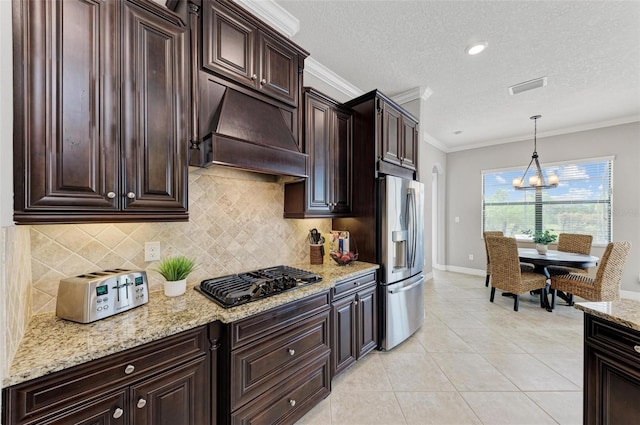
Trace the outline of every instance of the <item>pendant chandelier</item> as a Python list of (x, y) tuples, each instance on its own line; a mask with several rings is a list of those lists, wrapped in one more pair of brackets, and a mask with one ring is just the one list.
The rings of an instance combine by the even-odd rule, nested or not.
[[(522, 177), (523, 178), (514, 178), (512, 182), (513, 187), (518, 190), (523, 190), (546, 189), (558, 187), (559, 180), (558, 175), (549, 172), (548, 179), (548, 184), (543, 175), (538, 158), (537, 149), (537, 119), (541, 118), (541, 115), (535, 115), (530, 117), (530, 119), (534, 120), (534, 150), (529, 164)], [(529, 177), (527, 186), (524, 185), (525, 179), (528, 172), (534, 162), (535, 162), (535, 175)]]

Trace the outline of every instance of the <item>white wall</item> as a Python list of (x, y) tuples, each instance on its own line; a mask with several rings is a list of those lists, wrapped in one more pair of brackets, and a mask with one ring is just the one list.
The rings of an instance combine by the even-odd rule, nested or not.
[[(640, 122), (538, 139), (538, 152), (542, 163), (615, 155), (613, 170), (613, 240), (630, 240), (633, 246), (626, 264), (621, 290), (640, 292), (640, 155)], [(481, 238), (482, 170), (519, 166), (526, 167), (533, 148), (532, 140), (517, 142), (447, 154), (447, 218), (446, 259), (448, 267), (484, 270), (486, 260), (483, 242)], [(594, 255), (601, 256), (603, 247), (594, 247)], [(469, 253), (474, 255), (473, 262), (468, 259)], [(455, 217), (461, 220), (456, 224)]]

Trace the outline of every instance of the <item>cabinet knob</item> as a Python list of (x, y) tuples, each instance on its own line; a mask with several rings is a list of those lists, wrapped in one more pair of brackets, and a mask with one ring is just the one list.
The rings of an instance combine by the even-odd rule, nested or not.
[(289, 403), (293, 408), (296, 404), (296, 401), (294, 399), (291, 399), (290, 398)]
[(125, 369), (125, 374), (131, 374), (135, 370), (135, 366), (131, 365), (127, 365)]
[(116, 193), (111, 191), (107, 193), (107, 198), (112, 199), (114, 199), (116, 197)]
[(137, 408), (141, 408), (145, 407), (147, 402), (146, 401), (144, 398), (140, 398), (136, 404)]
[(136, 195), (135, 197), (135, 193), (131, 192), (128, 192), (126, 196), (127, 196), (127, 198), (131, 199), (135, 199)]
[(120, 418), (123, 414), (123, 409), (120, 408), (116, 408), (113, 414), (113, 418), (117, 418), (116, 419)]
[(634, 348), (634, 350), (638, 353), (640, 353), (640, 345), (635, 345)]
[(295, 354), (295, 350), (293, 349), (288, 349), (288, 352), (290, 356), (294, 356)]
[(354, 301), (354, 305), (358, 306), (356, 305), (358, 305), (358, 301), (356, 301), (358, 300)]
[(257, 80), (257, 75), (255, 74), (254, 73), (251, 77), (251, 78), (253, 81)]
[(265, 85), (267, 83), (266, 78), (265, 80), (264, 78), (260, 80), (260, 83), (261, 85)]

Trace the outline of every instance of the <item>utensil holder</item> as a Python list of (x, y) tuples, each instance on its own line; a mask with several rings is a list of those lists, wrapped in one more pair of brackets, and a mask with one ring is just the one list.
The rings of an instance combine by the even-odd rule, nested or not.
[(324, 246), (321, 244), (310, 244), (310, 264), (314, 264), (318, 265), (323, 264), (323, 260)]

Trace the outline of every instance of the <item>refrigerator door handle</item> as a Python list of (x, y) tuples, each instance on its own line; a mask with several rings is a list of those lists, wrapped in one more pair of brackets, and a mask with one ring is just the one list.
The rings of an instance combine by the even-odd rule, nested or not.
[(408, 291), (419, 285), (423, 284), (423, 280), (422, 279), (408, 286), (398, 289), (390, 289), (387, 291), (391, 294), (395, 294), (403, 292)]
[(417, 241), (417, 226), (416, 222), (417, 210), (416, 212), (417, 207), (415, 189), (411, 188), (408, 191), (408, 197), (407, 210), (409, 217), (407, 221), (409, 229), (410, 239), (408, 245), (409, 254), (408, 258), (409, 266), (411, 269), (415, 267), (416, 245)]

